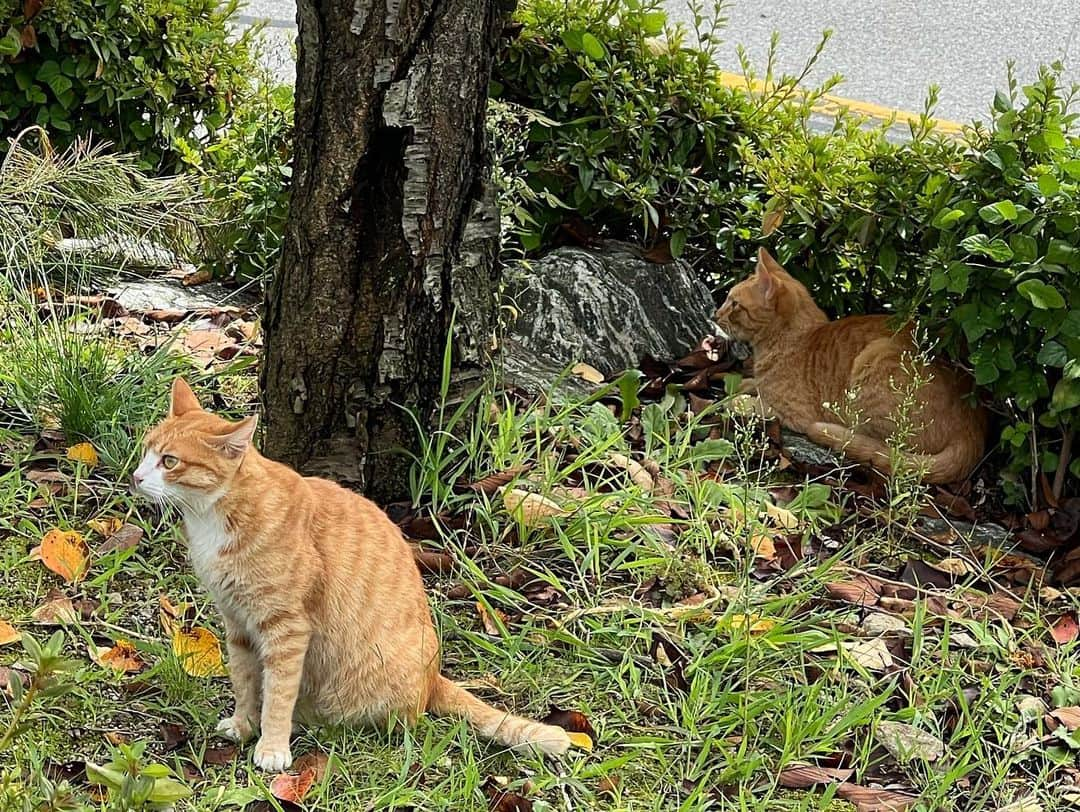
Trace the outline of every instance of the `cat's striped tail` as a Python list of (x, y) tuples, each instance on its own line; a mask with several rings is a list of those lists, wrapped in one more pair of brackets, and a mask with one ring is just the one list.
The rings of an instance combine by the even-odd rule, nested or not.
[(530, 720), (494, 708), (445, 677), (438, 675), (435, 679), (427, 710), (437, 715), (462, 717), (471, 724), (480, 735), (506, 746), (517, 749), (533, 749), (545, 754), (560, 755), (566, 752), (572, 745), (568, 732), (559, 727)]
[[(817, 422), (810, 425), (806, 433), (808, 438), (818, 444), (831, 448), (860, 463), (871, 466), (887, 474), (891, 472), (892, 457), (888, 445), (875, 438), (853, 432), (850, 428), (834, 423)], [(981, 456), (981, 443), (970, 443), (968, 437), (957, 437), (951, 444), (936, 454), (905, 454), (906, 461), (916, 470), (925, 471), (921, 481), (933, 484), (946, 484), (961, 481), (971, 473)]]

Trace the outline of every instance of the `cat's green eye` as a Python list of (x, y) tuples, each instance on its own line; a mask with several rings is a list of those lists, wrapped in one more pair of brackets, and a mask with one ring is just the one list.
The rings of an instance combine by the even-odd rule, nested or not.
[(170, 455), (164, 455), (162, 458), (162, 466), (168, 470), (174, 469), (178, 465), (179, 461), (177, 457)]

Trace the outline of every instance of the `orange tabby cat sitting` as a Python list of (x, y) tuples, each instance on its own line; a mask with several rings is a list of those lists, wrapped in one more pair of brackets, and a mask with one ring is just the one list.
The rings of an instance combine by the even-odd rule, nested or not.
[[(831, 322), (813, 301), (807, 289), (790, 275), (762, 247), (754, 275), (733, 287), (715, 318), (724, 331), (753, 345), (753, 379), (744, 381), (741, 391), (759, 396), (762, 406), (774, 413), (783, 425), (855, 460), (888, 472), (891, 467), (888, 440), (895, 432), (899, 405), (915, 379), (921, 383), (915, 392), (917, 405), (908, 416), (915, 428), (907, 443), (911, 450), (908, 461), (922, 470), (924, 481), (936, 484), (966, 479), (983, 455), (987, 422), (985, 409), (969, 404), (974, 382), (966, 375), (937, 361), (926, 364), (913, 361), (916, 350), (910, 326), (898, 332), (890, 327), (888, 315), (848, 317)], [(834, 411), (825, 405), (847, 404), (855, 418), (853, 427), (841, 425)]]
[(511, 747), (531, 747), (544, 753), (562, 754), (572, 742), (564, 729), (517, 717), (489, 706), (439, 673), (439, 646), (423, 586), (412, 552), (396, 526), (372, 502), (331, 482), (302, 476), (286, 466), (264, 458), (252, 445), (256, 417), (233, 423), (202, 410), (190, 387), (179, 378), (173, 384), (169, 415), (146, 437), (144, 458), (133, 476), (137, 490), (161, 503), (175, 505), (181, 512), (192, 566), (224, 618), (236, 711), (217, 725), (221, 734), (243, 741), (262, 728), (253, 756), (257, 766), (276, 772), (291, 764), (290, 735), (294, 721), (346, 721), (381, 725), (396, 716), (412, 723), (424, 711), (463, 716), (484, 736)]

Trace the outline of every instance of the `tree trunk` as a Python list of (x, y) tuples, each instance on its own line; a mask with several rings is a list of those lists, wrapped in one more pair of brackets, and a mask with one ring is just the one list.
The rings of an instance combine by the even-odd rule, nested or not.
[(427, 430), (438, 400), (443, 355), (453, 319), (453, 358), (457, 369), (482, 369), (490, 345), (496, 311), (498, 219), (489, 177), (484, 124), (489, 74), (502, 14), (496, 0), (298, 0), (299, 25), (293, 190), (280, 267), (268, 294), (262, 383), (266, 420), (264, 448), (271, 457), (365, 490), (376, 500), (391, 500), (407, 493), (409, 458), (397, 452), (419, 448), (415, 419)]

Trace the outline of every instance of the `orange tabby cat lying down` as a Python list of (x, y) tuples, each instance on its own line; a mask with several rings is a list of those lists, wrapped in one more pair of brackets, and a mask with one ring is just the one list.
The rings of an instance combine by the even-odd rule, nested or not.
[(290, 735), (294, 720), (383, 724), (394, 715), (412, 723), (422, 712), (463, 716), (484, 736), (511, 747), (531, 747), (544, 753), (561, 754), (572, 744), (564, 729), (517, 717), (491, 707), (439, 674), (439, 646), (420, 575), (410, 549), (396, 526), (372, 502), (331, 482), (302, 476), (286, 466), (264, 458), (252, 445), (255, 416), (234, 424), (203, 410), (189, 386), (181, 378), (174, 381), (169, 415), (145, 438), (146, 453), (133, 478), (140, 493), (181, 510), (192, 566), (224, 617), (236, 712), (217, 726), (221, 733), (242, 742), (262, 727), (253, 758), (258, 767), (276, 772), (291, 764)]
[[(889, 472), (890, 468), (889, 436), (895, 434), (897, 407), (912, 381), (912, 368), (920, 369), (917, 400), (920, 405), (911, 416), (915, 430), (908, 443), (914, 453), (909, 461), (924, 470), (924, 481), (935, 483), (955, 482), (967, 478), (983, 454), (987, 421), (985, 409), (968, 403), (974, 382), (961, 372), (938, 362), (914, 366), (915, 347), (910, 328), (895, 332), (884, 315), (848, 317), (831, 322), (815, 304), (806, 288), (789, 274), (762, 247), (754, 275), (734, 286), (714, 318), (729, 335), (752, 344), (754, 378), (743, 382), (741, 392), (759, 395), (762, 405), (776, 415), (785, 426), (861, 462)], [(844, 404), (850, 391), (856, 424), (852, 429), (838, 423), (835, 414), (823, 404)]]

